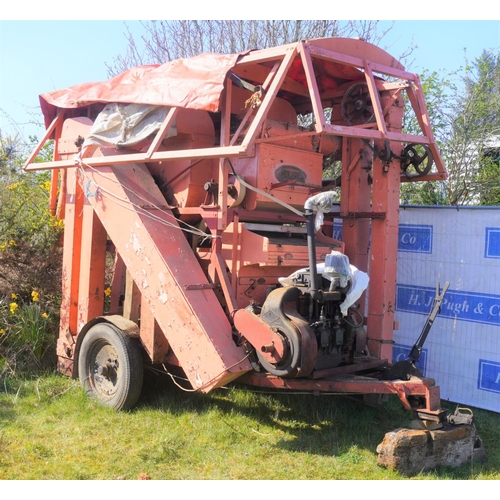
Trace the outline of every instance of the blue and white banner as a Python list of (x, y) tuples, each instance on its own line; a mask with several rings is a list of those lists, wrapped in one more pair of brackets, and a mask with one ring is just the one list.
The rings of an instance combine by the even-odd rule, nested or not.
[(479, 366), (478, 390), (488, 391), (500, 394), (500, 363), (481, 359), (479, 359)]
[(435, 379), (441, 390), (441, 397), (454, 402), (500, 412), (500, 208), (480, 207), (401, 207), (398, 246), (398, 268), (396, 294), (396, 319), (400, 329), (394, 332), (393, 360), (404, 359), (420, 334), (431, 309), (438, 281), (442, 287), (447, 280), (450, 284), (440, 311), (428, 336), (419, 363), (424, 375)]
[(403, 252), (423, 253), (432, 254), (432, 245), (433, 225), (404, 224), (399, 223), (398, 251)]
[(500, 227), (486, 227), (485, 230), (485, 258), (500, 258)]
[[(440, 316), (447, 317), (462, 321), (467, 321), (500, 326), (500, 295), (484, 294), (448, 290), (442, 303), (440, 312)], [(436, 292), (436, 288), (423, 287), (398, 284), (396, 294), (396, 310), (427, 315), (431, 309)]]

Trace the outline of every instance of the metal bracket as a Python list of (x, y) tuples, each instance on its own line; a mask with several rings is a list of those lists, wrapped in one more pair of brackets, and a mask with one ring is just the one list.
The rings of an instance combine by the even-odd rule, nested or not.
[(184, 289), (187, 290), (197, 290), (214, 289), (219, 287), (219, 285), (217, 284), (191, 284), (189, 285), (184, 285)]

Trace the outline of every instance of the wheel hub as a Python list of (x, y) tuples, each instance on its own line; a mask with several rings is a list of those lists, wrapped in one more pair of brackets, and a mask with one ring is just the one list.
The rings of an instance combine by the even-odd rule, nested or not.
[(112, 361), (111, 359), (108, 359), (106, 364), (97, 366), (97, 374), (104, 378), (108, 379), (109, 380), (111, 375), (114, 373), (116, 376), (116, 368), (117, 366), (116, 361)]
[(95, 352), (94, 362), (91, 371), (91, 381), (95, 391), (104, 396), (112, 396), (117, 390), (119, 379), (119, 369), (118, 356), (111, 345), (107, 344), (98, 347)]

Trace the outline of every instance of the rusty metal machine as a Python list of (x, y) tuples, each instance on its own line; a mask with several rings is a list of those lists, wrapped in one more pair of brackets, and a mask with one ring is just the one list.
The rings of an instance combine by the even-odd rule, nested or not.
[[(48, 131), (25, 165), (26, 170), (52, 169), (51, 210), (64, 220), (63, 284), (60, 332), (57, 347), (59, 371), (80, 379), (88, 394), (117, 409), (134, 406), (141, 392), (144, 362), (185, 376), (194, 390), (206, 392), (235, 380), (252, 386), (318, 392), (380, 396), (396, 393), (407, 409), (416, 411), (421, 419), (435, 421), (443, 419), (439, 391), (433, 380), (410, 374), (392, 381), (390, 375), (394, 320), (400, 182), (446, 179), (447, 175), (434, 139), (419, 79), (382, 49), (358, 39), (331, 38), (310, 40), (236, 55), (206, 54), (161, 65), (134, 68), (103, 83), (85, 84), (39, 96)], [(401, 131), (405, 105), (420, 125), (421, 133), (413, 136)], [(32, 162), (48, 139), (55, 139), (54, 161), (43, 164)], [(342, 220), (342, 240), (335, 239), (334, 220)]]

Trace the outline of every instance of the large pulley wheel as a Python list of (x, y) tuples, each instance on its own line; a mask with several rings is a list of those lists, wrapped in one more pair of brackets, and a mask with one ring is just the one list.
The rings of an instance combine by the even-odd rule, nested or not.
[(96, 399), (100, 402), (117, 410), (125, 410), (131, 408), (137, 401), (141, 392), (143, 380), (143, 364), (139, 346), (134, 339), (125, 336), (121, 330), (108, 323), (99, 323), (91, 328), (84, 337), (80, 349), (78, 361), (79, 377), (83, 388), (88, 396)]
[(257, 350), (256, 353), (260, 364), (269, 373), (278, 377), (287, 378), (292, 378), (297, 374), (300, 367), (300, 353), (301, 341), (298, 331), (292, 327), (286, 327), (281, 330), (276, 331), (283, 339), (284, 350), (283, 355), (279, 361), (275, 363), (269, 362), (263, 354)]
[(408, 177), (420, 177), (429, 173), (433, 164), (433, 156), (429, 146), (422, 144), (409, 144), (404, 148), (403, 155), (403, 161), (402, 166), (403, 170)]
[(341, 115), (345, 122), (350, 126), (361, 125), (373, 122), (375, 118), (374, 108), (367, 84), (363, 82), (357, 82), (347, 89), (341, 101)]
[(296, 302), (300, 293), (298, 289), (294, 287), (286, 287), (273, 290), (268, 296), (262, 307), (260, 317), (265, 322), (276, 331), (281, 338), (282, 336), (283, 350), (279, 360), (274, 363), (269, 361), (262, 353), (256, 351), (260, 363), (267, 372), (278, 377), (287, 378), (292, 378), (297, 375), (301, 366), (301, 351), (302, 341), (300, 331), (292, 322), (285, 312), (287, 304)]

